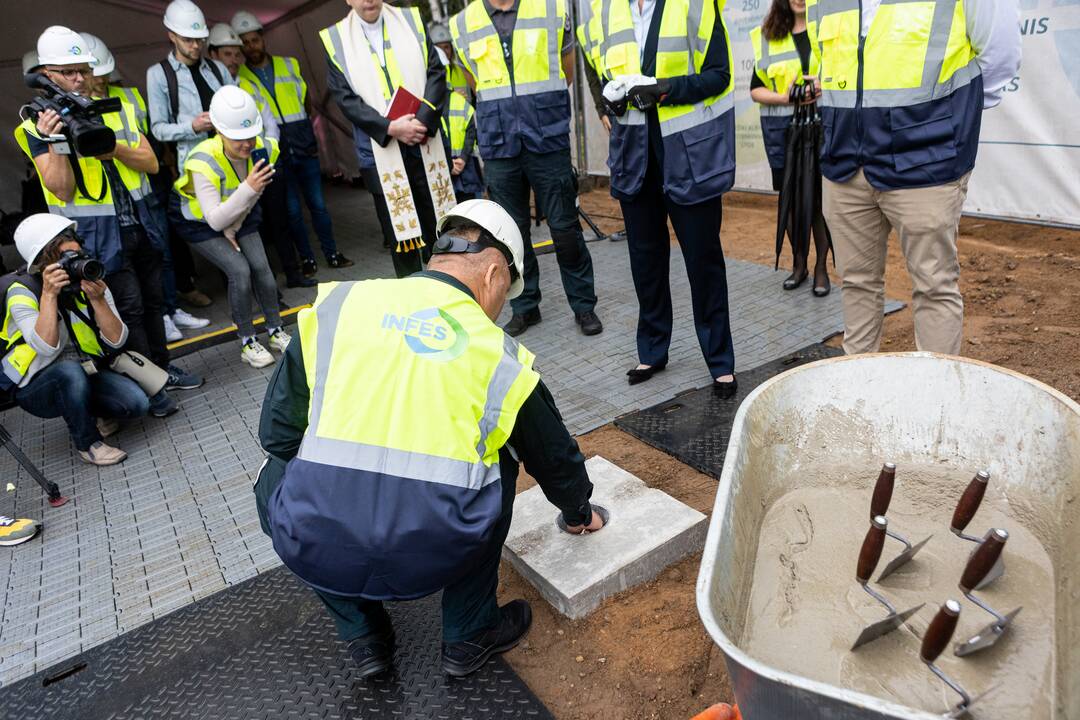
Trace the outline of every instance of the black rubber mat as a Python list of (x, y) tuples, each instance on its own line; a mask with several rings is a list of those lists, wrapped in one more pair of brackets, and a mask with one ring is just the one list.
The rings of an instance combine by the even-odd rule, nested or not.
[(472, 676), (458, 680), (445, 677), (439, 668), (441, 626), (439, 596), (389, 606), (397, 637), (395, 672), (375, 681), (357, 679), (344, 645), (337, 640), (333, 625), (317, 597), (281, 567), (180, 610), (0, 691), (0, 717), (15, 720), (195, 718), (210, 720), (270, 718), (465, 720), (517, 718), (546, 719), (553, 717), (500, 657)]
[(713, 396), (711, 387), (687, 391), (664, 403), (617, 418), (615, 422), (616, 426), (702, 472), (716, 478), (720, 476), (735, 414), (743, 399), (764, 381), (794, 367), (818, 360), (843, 354), (841, 350), (816, 343), (789, 355), (737, 375), (739, 387), (735, 398), (725, 401)]

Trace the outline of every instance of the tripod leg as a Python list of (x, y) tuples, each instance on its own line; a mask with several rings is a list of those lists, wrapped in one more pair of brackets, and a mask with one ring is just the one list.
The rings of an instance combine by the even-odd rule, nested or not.
[(578, 205), (578, 212), (581, 217), (600, 240), (606, 239), (607, 237), (598, 227), (586, 212)]
[(8, 450), (15, 459), (46, 492), (50, 503), (54, 507), (58, 507), (66, 503), (68, 499), (62, 496), (56, 483), (49, 481), (33, 463), (10, 438), (5, 431), (3, 442), (3, 447)]

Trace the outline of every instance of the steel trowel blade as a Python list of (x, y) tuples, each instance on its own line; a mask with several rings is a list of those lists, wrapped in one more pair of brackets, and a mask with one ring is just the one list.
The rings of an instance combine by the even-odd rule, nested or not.
[(991, 693), (999, 686), (994, 685), (973, 697), (968, 702), (959, 704), (952, 709), (945, 717), (954, 720), (960, 718), (967, 717), (971, 706)]
[(993, 646), (1003, 635), (1013, 619), (1018, 615), (1023, 607), (1019, 607), (1005, 615), (1004, 622), (994, 622), (987, 625), (965, 642), (957, 644), (954, 649), (954, 654), (959, 657), (963, 657)]
[(864, 628), (851, 648), (853, 650), (895, 630), (901, 626), (926, 604), (921, 603), (916, 606), (897, 614), (893, 614)]
[(909, 548), (905, 550), (888, 563), (877, 579), (879, 583), (894, 572), (907, 563), (923, 548), (934, 535), (931, 535)]
[(1000, 555), (994, 565), (982, 581), (976, 585), (975, 589), (980, 590), (985, 588), (1001, 577), (1005, 571), (1003, 559), (1003, 555)]

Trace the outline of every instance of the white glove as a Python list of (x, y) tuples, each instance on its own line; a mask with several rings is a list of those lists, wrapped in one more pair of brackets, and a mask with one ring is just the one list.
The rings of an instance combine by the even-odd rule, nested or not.
[(604, 88), (602, 93), (604, 97), (609, 103), (616, 104), (625, 99), (628, 87), (626, 83), (626, 78), (618, 78), (607, 83)]

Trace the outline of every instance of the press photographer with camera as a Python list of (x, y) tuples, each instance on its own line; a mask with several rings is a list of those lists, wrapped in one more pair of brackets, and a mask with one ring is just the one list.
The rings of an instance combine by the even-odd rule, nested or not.
[(90, 99), (91, 56), (82, 37), (68, 28), (52, 25), (38, 38), (38, 53), (42, 68), (38, 76), (28, 77), (28, 84), (42, 91), (40, 96), (23, 108), (26, 119), (14, 130), (17, 142), (36, 167), (50, 211), (78, 221), (86, 252), (105, 266), (105, 280), (114, 297), (120, 316), (129, 328), (129, 348), (145, 356), (169, 372), (168, 389), (192, 389), (201, 386), (202, 379), (170, 364), (162, 316), (162, 231), (146, 202), (151, 190), (147, 173), (157, 172), (158, 162), (145, 136), (138, 129), (135, 107), (120, 98)]
[(130, 331), (118, 315), (112, 294), (104, 282), (104, 264), (86, 255), (75, 232), (77, 223), (56, 214), (34, 214), (22, 221), (14, 233), (16, 246), (28, 266), (0, 278), (0, 292), (4, 299), (5, 314), (0, 337), (4, 344), (4, 355), (0, 365), (0, 391), (12, 393), (16, 404), (34, 416), (45, 418), (63, 417), (82, 460), (100, 466), (117, 464), (127, 457), (125, 452), (103, 441), (118, 429), (118, 421), (141, 417), (149, 413), (161, 417), (176, 411), (176, 405), (163, 390), (167, 374), (140, 355), (122, 351)]

